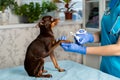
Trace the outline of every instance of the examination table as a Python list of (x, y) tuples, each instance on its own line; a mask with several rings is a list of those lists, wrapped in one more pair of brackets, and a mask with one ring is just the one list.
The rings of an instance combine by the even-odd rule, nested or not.
[(102, 72), (96, 69), (91, 68), (86, 66), (73, 61), (65, 60), (63, 61), (58, 61), (59, 64), (61, 68), (63, 68), (67, 71), (63, 72), (58, 72), (54, 67), (52, 63), (53, 62), (45, 62), (45, 70), (49, 71), (47, 72), (51, 74), (52, 74), (53, 77), (51, 78), (41, 78), (29, 77), (25, 71), (23, 66), (19, 66), (10, 68), (2, 69), (0, 71), (0, 80), (120, 80), (120, 79), (110, 75)]

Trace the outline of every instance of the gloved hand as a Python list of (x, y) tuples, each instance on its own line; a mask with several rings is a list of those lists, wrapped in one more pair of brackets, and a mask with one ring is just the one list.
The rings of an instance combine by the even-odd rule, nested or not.
[(78, 30), (74, 36), (74, 38), (77, 44), (84, 44), (90, 42), (90, 43), (94, 42), (94, 38), (93, 34), (87, 32), (83, 29), (80, 29), (79, 32)]
[(86, 47), (81, 45), (79, 45), (75, 43), (61, 43), (61, 46), (65, 51), (78, 53), (82, 54), (86, 54)]

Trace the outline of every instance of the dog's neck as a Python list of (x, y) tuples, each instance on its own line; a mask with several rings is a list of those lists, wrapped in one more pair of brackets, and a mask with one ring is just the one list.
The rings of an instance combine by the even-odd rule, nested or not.
[(53, 36), (54, 37), (52, 30), (47, 30), (49, 31), (44, 30), (40, 30), (40, 35), (47, 36)]

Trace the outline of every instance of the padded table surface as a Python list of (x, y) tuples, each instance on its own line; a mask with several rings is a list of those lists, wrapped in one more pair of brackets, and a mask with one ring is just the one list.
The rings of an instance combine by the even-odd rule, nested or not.
[(53, 62), (45, 62), (45, 68), (48, 72), (48, 73), (52, 74), (53, 77), (51, 78), (41, 78), (29, 77), (24, 69), (24, 67), (23, 66), (19, 66), (11, 68), (1, 69), (0, 72), (0, 80), (120, 80), (120, 79), (115, 77), (102, 72), (96, 69), (91, 68), (73, 61), (66, 60), (64, 61), (58, 61), (60, 67), (65, 69), (67, 71), (63, 72), (59, 72), (55, 69), (53, 64), (51, 63)]

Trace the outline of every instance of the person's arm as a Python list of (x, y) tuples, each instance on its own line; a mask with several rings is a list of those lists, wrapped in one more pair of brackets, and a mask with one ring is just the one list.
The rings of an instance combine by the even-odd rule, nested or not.
[(100, 42), (100, 32), (96, 32), (94, 34), (93, 32), (94, 39), (95, 44), (96, 43)]
[(87, 49), (86, 54), (100, 55), (103, 56), (120, 56), (120, 38), (119, 36), (118, 42), (115, 44), (105, 46), (91, 47), (87, 47), (87, 48), (86, 51)]

